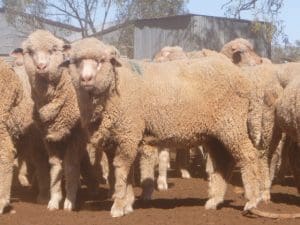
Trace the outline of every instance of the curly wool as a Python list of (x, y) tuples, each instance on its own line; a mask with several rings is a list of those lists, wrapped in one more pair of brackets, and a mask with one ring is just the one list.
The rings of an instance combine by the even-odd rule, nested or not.
[(12, 177), (13, 165), (14, 157), (16, 152), (13, 140), (19, 139), (19, 135), (23, 133), (25, 129), (29, 126), (30, 122), (28, 119), (26, 108), (24, 104), (23, 97), (23, 91), (21, 83), (11, 67), (6, 64), (3, 59), (0, 58), (0, 89), (1, 93), (0, 100), (0, 168), (0, 214), (3, 213), (3, 209), (9, 204), (10, 198), (10, 193)]

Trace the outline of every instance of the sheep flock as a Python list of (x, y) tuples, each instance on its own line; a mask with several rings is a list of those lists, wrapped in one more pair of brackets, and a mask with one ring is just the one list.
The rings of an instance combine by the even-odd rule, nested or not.
[(155, 187), (155, 171), (158, 167), (157, 187), (160, 191), (168, 189), (167, 174), (170, 163), (170, 155), (177, 154), (176, 167), (182, 178), (190, 178), (193, 171), (188, 171), (191, 153), (202, 155), (208, 179), (208, 199), (205, 204), (205, 209), (217, 209), (223, 201), (233, 169), (238, 168), (242, 178), (244, 197), (246, 201), (243, 213), (272, 218), (298, 218), (299, 214), (280, 214), (258, 210), (259, 203), (272, 201), (270, 193), (274, 179), (279, 179), (281, 167), (288, 167), (289, 172), (294, 176), (296, 187), (300, 193), (300, 105), (297, 101), (300, 96), (300, 63), (273, 64), (270, 60), (257, 55), (250, 41), (240, 38), (230, 41), (218, 52), (206, 49), (187, 52), (178, 46), (168, 46), (163, 48), (154, 56), (152, 61), (130, 59), (122, 57), (116, 48), (92, 37), (67, 43), (45, 30), (36, 30), (27, 37), (19, 48), (12, 51), (11, 55), (16, 58), (12, 66), (0, 59), (0, 108), (1, 112), (0, 125), (0, 215), (9, 204), (13, 173), (17, 173), (18, 180), (24, 186), (38, 184), (37, 204), (47, 204), (48, 210), (58, 210), (62, 206), (64, 210), (73, 211), (76, 207), (76, 197), (83, 181), (92, 197), (99, 192), (99, 182), (108, 182), (113, 203), (110, 213), (112, 217), (120, 217), (132, 212), (135, 198), (133, 190), (135, 174), (140, 174), (141, 198), (150, 200)]

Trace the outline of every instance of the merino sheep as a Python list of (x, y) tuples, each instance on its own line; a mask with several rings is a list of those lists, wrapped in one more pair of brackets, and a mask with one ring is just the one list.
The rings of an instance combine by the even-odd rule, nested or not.
[[(88, 94), (94, 98), (102, 109), (101, 113), (102, 121), (98, 131), (98, 139), (102, 141), (112, 136), (117, 144), (117, 151), (114, 160), (116, 182), (115, 186), (114, 201), (111, 211), (112, 217), (118, 217), (131, 212), (134, 199), (131, 180), (128, 175), (136, 155), (139, 144), (144, 140), (146, 144), (164, 147), (173, 147), (177, 146), (192, 147), (197, 146), (207, 139), (213, 138), (219, 140), (231, 154), (241, 165), (242, 176), (248, 201), (245, 206), (244, 211), (256, 207), (260, 199), (260, 174), (258, 162), (258, 152), (253, 146), (247, 132), (247, 118), (250, 101), (250, 92), (252, 85), (241, 73), (239, 69), (224, 57), (207, 57), (200, 60), (182, 60), (160, 64), (156, 63), (140, 63), (138, 72), (128, 61), (120, 60), (112, 55), (103, 45), (100, 41), (94, 40), (90, 47), (80, 41), (73, 44), (70, 55), (71, 61), (76, 62), (78, 68), (72, 72), (76, 72), (80, 86)], [(208, 202), (214, 207), (221, 202), (212, 194)], [(88, 61), (95, 65), (92, 73), (85, 73), (86, 69), (91, 67)]]
[[(20, 167), (18, 178), (19, 178), (20, 182), (24, 182), (28, 184), (26, 167), (32, 165), (36, 176), (38, 185), (39, 193), (37, 199), (37, 203), (46, 203), (49, 199), (49, 191), (50, 183), (49, 166), (47, 152), (43, 140), (41, 132), (36, 125), (32, 119), (32, 123), (25, 133), (19, 137), (19, 138), (16, 142), (16, 147), (18, 154), (19, 167)], [(16, 49), (10, 55), (16, 58), (13, 64), (13, 68), (21, 82), (24, 90), (24, 99), (28, 108), (28, 113), (31, 117), (34, 109), (34, 105), (33, 101), (31, 97), (31, 88), (28, 76), (25, 70), (23, 63), (23, 55), (21, 49)]]
[(8, 66), (4, 61), (5, 60), (0, 59), (0, 86), (1, 96), (0, 103), (1, 101), (0, 112), (0, 140), (1, 144), (0, 155), (0, 181), (1, 185), (0, 190), (0, 214), (2, 214), (5, 208), (10, 202), (10, 193), (12, 178), (14, 157), (16, 153), (14, 142), (24, 132), (31, 122), (30, 116), (28, 114), (26, 103), (23, 98), (24, 92), (21, 83), (11, 67)]
[(240, 66), (244, 66), (246, 65), (251, 66), (263, 64), (271, 64), (271, 62), (269, 59), (258, 56), (255, 52), (253, 46), (248, 40), (241, 38), (237, 38), (225, 44), (220, 52), (225, 55), (232, 60), (233, 63), (238, 65)]
[(63, 172), (65, 176), (66, 198), (64, 202), (64, 210), (73, 210), (75, 206), (76, 196), (79, 185), (80, 167), (81, 159), (88, 153), (85, 151), (87, 142), (85, 132), (81, 127), (80, 115), (75, 88), (72, 83), (71, 77), (67, 69), (60, 66), (64, 61), (63, 48), (64, 42), (56, 37), (48, 31), (38, 30), (28, 36), (28, 37), (22, 44), (24, 59), (24, 65), (27, 72), (32, 90), (32, 96), (35, 108), (34, 118), (42, 132), (45, 141), (45, 145), (49, 155), (50, 171), (50, 200), (48, 204), (48, 209), (53, 210), (58, 209), (63, 196), (62, 195), (61, 184)]
[(176, 60), (183, 59), (187, 59), (186, 53), (185, 53), (181, 47), (177, 46), (167, 46), (163, 48), (157, 53), (156, 54), (153, 59), (154, 62), (163, 62)]

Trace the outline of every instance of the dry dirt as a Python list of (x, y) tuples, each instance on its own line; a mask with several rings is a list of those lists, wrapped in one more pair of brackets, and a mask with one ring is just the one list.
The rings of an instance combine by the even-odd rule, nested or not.
[[(72, 212), (65, 212), (62, 210), (52, 212), (48, 212), (45, 205), (38, 205), (34, 203), (35, 196), (32, 190), (25, 188), (14, 188), (12, 195), (12, 206), (16, 210), (16, 214), (11, 214), (7, 213), (0, 216), (0, 225), (66, 225), (70, 224), (75, 225), (94, 225), (99, 224), (103, 225), (108, 224), (144, 225), (148, 224), (163, 225), (167, 224), (178, 225), (190, 225), (194, 224), (213, 225), (239, 225), (276, 224), (285, 225), (300, 224), (300, 219), (288, 220), (276, 220), (261, 218), (250, 218), (242, 215), (242, 211), (245, 200), (242, 195), (233, 192), (233, 186), (229, 185), (225, 203), (217, 210), (205, 210), (204, 205), (207, 198), (207, 181), (200, 178), (194, 178), (187, 180), (172, 177), (169, 181), (170, 190), (163, 192), (155, 191), (153, 201), (144, 202), (138, 199), (134, 206), (135, 211), (131, 214), (120, 218), (111, 218), (109, 211), (112, 204), (111, 200), (107, 200), (107, 187), (101, 185), (101, 194), (95, 199), (88, 198), (85, 188), (81, 189), (79, 195), (78, 211)], [(291, 180), (287, 180), (286, 185), (274, 185), (272, 189), (272, 203), (267, 205), (261, 204), (259, 208), (274, 212), (300, 212), (300, 198)], [(141, 191), (139, 187), (135, 187), (135, 196), (139, 196)]]

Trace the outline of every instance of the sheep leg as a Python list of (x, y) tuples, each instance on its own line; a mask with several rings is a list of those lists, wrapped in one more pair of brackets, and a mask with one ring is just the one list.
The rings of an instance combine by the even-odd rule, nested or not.
[(101, 160), (100, 158), (100, 163), (102, 174), (102, 178), (104, 179), (105, 183), (108, 183), (109, 171), (109, 164), (107, 156), (105, 152), (103, 151), (102, 150)]
[[(50, 183), (49, 168), (48, 159), (46, 155), (44, 153), (43, 155), (38, 158), (40, 159), (37, 159), (33, 160), (35, 168), (36, 168), (35, 172), (37, 180), (38, 186), (39, 191), (37, 199), (37, 203), (42, 204), (44, 204), (48, 202), (49, 200), (49, 189)], [(35, 153), (38, 154), (40, 153)]]
[(80, 185), (80, 160), (82, 156), (86, 153), (86, 146), (84, 137), (85, 137), (80, 128), (76, 130), (74, 130), (72, 135), (69, 141), (64, 157), (64, 169), (65, 181), (66, 197), (64, 203), (64, 210), (68, 211), (72, 211), (75, 208), (77, 192)]
[(28, 177), (27, 164), (25, 160), (23, 158), (19, 157), (18, 160), (18, 180), (21, 185), (25, 187), (31, 186), (30, 185), (30, 181), (29, 183)]
[(62, 161), (59, 156), (54, 155), (50, 155), (49, 157), (50, 169), (50, 200), (48, 204), (48, 209), (52, 211), (52, 210), (56, 210), (59, 209), (59, 205), (62, 199), (62, 193), (61, 184), (63, 172)]
[(132, 166), (129, 173), (128, 180), (128, 184), (126, 188), (126, 195), (125, 200), (126, 198), (126, 204), (124, 210), (124, 214), (128, 214), (132, 212), (133, 212), (133, 206), (132, 208), (135, 198), (133, 190), (134, 174), (133, 170), (133, 166)]
[(11, 184), (12, 184), (13, 168), (14, 158), (16, 150), (15, 149), (11, 139), (10, 136), (7, 131), (3, 131), (5, 132), (1, 132), (0, 145), (2, 149), (0, 149), (0, 185), (1, 183), (0, 190), (0, 214), (2, 214), (6, 206), (8, 206), (10, 202)]
[[(241, 167), (241, 173), (245, 191), (245, 196), (248, 200), (243, 210), (249, 210), (257, 206), (261, 199), (261, 188), (263, 184), (262, 181), (264, 178), (259, 166), (259, 160), (258, 151), (253, 145), (249, 138), (246, 123), (244, 127), (239, 126), (235, 123), (223, 123), (221, 131), (228, 131), (226, 132), (218, 132), (216, 135), (226, 148), (235, 160)], [(243, 121), (239, 121), (243, 116), (242, 114), (241, 117), (237, 117), (231, 120), (236, 121), (240, 124), (244, 124)], [(235, 129), (231, 128), (235, 127)], [(238, 130), (238, 132), (235, 131)]]
[(158, 190), (162, 191), (168, 189), (167, 177), (167, 173), (168, 169), (170, 166), (170, 162), (169, 149), (164, 149), (160, 151), (159, 156), (159, 163), (158, 169), (159, 175), (157, 180), (157, 184)]
[(141, 180), (142, 189), (143, 191), (141, 195), (141, 198), (145, 200), (150, 200), (152, 196), (153, 190), (154, 192), (154, 173), (155, 165), (157, 164), (158, 152), (157, 148), (147, 145), (146, 145), (142, 147), (141, 154), (140, 162)]
[(244, 210), (249, 210), (256, 207), (258, 203), (259, 203), (261, 199), (260, 194), (261, 180), (263, 176), (260, 172), (258, 164), (259, 159), (258, 158), (256, 150), (252, 145), (250, 141), (239, 149), (247, 149), (246, 151), (242, 151), (241, 157), (240, 160), (241, 170), (242, 180), (244, 185), (245, 191), (245, 196), (248, 200), (244, 208)]
[(230, 179), (232, 170), (234, 166), (234, 162), (232, 158), (221, 145), (214, 141), (211, 141), (207, 143), (206, 142), (205, 147), (209, 153), (207, 157), (206, 166), (206, 171), (208, 175), (209, 185), (209, 198), (205, 205), (205, 209), (217, 209), (217, 206), (224, 201), (224, 197), (226, 193), (227, 187), (227, 183)]
[(113, 163), (115, 168), (115, 180), (116, 178), (115, 187), (113, 198), (115, 200), (111, 209), (111, 217), (118, 217), (122, 216), (128, 212), (130, 202), (129, 201), (129, 197), (127, 197), (127, 190), (130, 195), (131, 189), (130, 184), (128, 187), (128, 177), (135, 158), (137, 154), (138, 142), (125, 142), (121, 142), (122, 144), (118, 147), (115, 158)]
[(177, 149), (176, 152), (176, 166), (177, 164), (179, 171), (180, 169), (181, 176), (182, 178), (187, 179), (191, 178), (191, 176), (188, 170), (189, 164), (190, 150), (188, 149)]

